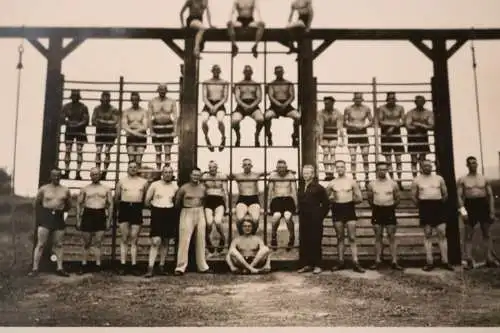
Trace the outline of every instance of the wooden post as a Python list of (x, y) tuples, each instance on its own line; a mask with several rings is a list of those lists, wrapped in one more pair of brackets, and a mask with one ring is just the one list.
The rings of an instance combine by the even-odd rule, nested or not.
[[(47, 71), (45, 93), (45, 100), (43, 118), (42, 139), (40, 163), (38, 183), (39, 187), (49, 182), (50, 175), (50, 171), (57, 166), (58, 158), (59, 133), (60, 123), (60, 115), (63, 98), (63, 77), (61, 72), (62, 66), (62, 61), (64, 57), (63, 41), (62, 37), (55, 36), (49, 38), (49, 43), (47, 51)], [(48, 270), (51, 266), (50, 257), (52, 253), (52, 244), (49, 240), (44, 249), (39, 266), (40, 270)], [(36, 246), (37, 239), (38, 215), (36, 213), (36, 223), (34, 235), (34, 246)]]
[(449, 88), (446, 40), (440, 38), (433, 40), (433, 67), (434, 75), (432, 87), (432, 93), (434, 110), (435, 124), (436, 158), (438, 162), (438, 171), (445, 180), (449, 195), (446, 207), (447, 211), (447, 226), (446, 231), (448, 243), (448, 253), (450, 264), (460, 264), (461, 260), (461, 256), (460, 237), (458, 223), (458, 209), (456, 179), (454, 168), (454, 160), (450, 97)]

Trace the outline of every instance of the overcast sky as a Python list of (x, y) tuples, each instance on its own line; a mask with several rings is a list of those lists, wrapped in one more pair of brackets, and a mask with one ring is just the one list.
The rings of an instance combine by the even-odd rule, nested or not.
[[(316, 0), (313, 28), (469, 28), (473, 26), (477, 28), (500, 27), (500, 1), (496, 0), (354, 0), (348, 1)], [(48, 1), (0, 0), (0, 21), (2, 26), (96, 26), (179, 27), (178, 12), (184, 1), (178, 0), (150, 0), (144, 1), (122, 0), (54, 0)], [(63, 71), (67, 78), (76, 80), (117, 81), (121, 74), (130, 81), (178, 81), (180, 60), (159, 40), (88, 40), (66, 59), (63, 65)], [(319, 82), (370, 82), (374, 76), (380, 82), (428, 82), (432, 74), (431, 62), (408, 42), (373, 42), (355, 41), (351, 42), (337, 42), (315, 62), (314, 70)], [(21, 99), (17, 165), (16, 189), (19, 194), (32, 194), (37, 186), (46, 67), (46, 61), (34, 48), (26, 43)], [(466, 44), (449, 62), (456, 171), (460, 174), (465, 171), (463, 159), (468, 155), (480, 155), (470, 50), (470, 44)], [(476, 42), (485, 160), (488, 176), (497, 177), (500, 145), (497, 132), (499, 121), (496, 98), (500, 84), (500, 41)], [(16, 68), (18, 39), (1, 39), (0, 84), (4, 106), (3, 120), (0, 124), (0, 166), (12, 167), (17, 72)], [(293, 56), (269, 55), (265, 69), (262, 58), (255, 60), (247, 55), (240, 55), (233, 63), (234, 80), (240, 80), (243, 66), (248, 63), (255, 67), (255, 80), (264, 81), (264, 71), (270, 81), (273, 68), (277, 63), (284, 64), (289, 80), (296, 80), (296, 64)], [(267, 26), (277, 28), (286, 24), (290, 0), (261, 0), (262, 14)], [(213, 23), (218, 27), (225, 26), (231, 7), (232, 0), (210, 0)], [(200, 78), (205, 79), (209, 74), (209, 67), (214, 63), (222, 64), (224, 76), (229, 79), (231, 66), (228, 56), (221, 55), (206, 55), (200, 66)], [(222, 165), (225, 154), (211, 155), (200, 153), (200, 166), (205, 167), (206, 162), (215, 156)], [(288, 129), (285, 135), (278, 135), (277, 142), (285, 145), (289, 140)], [(292, 165), (297, 163), (296, 155), (285, 152), (273, 155), (290, 155), (289, 161)], [(208, 46), (213, 49), (229, 49), (229, 44)], [(244, 153), (235, 153), (236, 170)], [(258, 159), (263, 153), (248, 153)], [(241, 50), (249, 50), (250, 44), (242, 45)], [(348, 104), (339, 102), (338, 107), (342, 109)], [(244, 131), (243, 135), (252, 134), (253, 124), (251, 130)], [(269, 44), (270, 49), (284, 49)], [(250, 143), (252, 138), (243, 138), (244, 142)], [(350, 99), (349, 94), (337, 98)], [(96, 105), (92, 101), (88, 106), (92, 108)], [(408, 110), (413, 105), (405, 103)]]

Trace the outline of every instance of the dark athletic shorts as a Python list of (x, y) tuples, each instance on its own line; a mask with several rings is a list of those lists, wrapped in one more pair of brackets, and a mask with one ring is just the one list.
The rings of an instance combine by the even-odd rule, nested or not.
[(220, 206), (225, 207), (224, 199), (222, 196), (212, 195), (207, 195), (205, 199), (204, 208), (208, 208), (214, 210)]
[(87, 143), (88, 139), (86, 133), (86, 126), (83, 126), (79, 127), (66, 127), (65, 138), (66, 139), (64, 139), (66, 143), (72, 143), (76, 140), (77, 144), (80, 143)]
[(203, 17), (198, 15), (190, 15), (186, 20), (186, 26), (189, 28), (192, 21), (197, 20), (201, 22), (203, 22)]
[(141, 147), (145, 148), (147, 141), (147, 137), (141, 137), (130, 135), (128, 136), (127, 137), (127, 144), (133, 144), (134, 147)]
[(303, 22), (306, 26), (307, 28), (308, 21), (309, 23), (310, 15), (308, 14), (301, 14), (300, 16), (299, 14), (298, 20)]
[(468, 219), (464, 222), (474, 227), (477, 223), (483, 224), (487, 224), (494, 223), (490, 217), (490, 212), (489, 203), (487, 198), (475, 198), (473, 199), (466, 199), (464, 202), (464, 206), (467, 211)]
[(331, 208), (332, 214), (332, 221), (335, 222), (341, 222), (345, 223), (349, 221), (356, 221), (357, 219), (354, 202), (349, 202), (345, 203), (333, 203)]
[[(275, 104), (271, 102), (269, 109), (269, 110), (274, 111), (274, 112), (276, 115), (276, 117), (284, 117), (290, 112), (295, 110), (293, 106), (290, 104), (284, 108), (282, 109), (280, 108)], [(285, 101), (279, 101), (281, 103)]]
[(119, 223), (123, 223), (125, 222), (131, 225), (143, 225), (143, 203), (139, 202), (133, 203), (120, 201), (119, 206)]
[(106, 215), (106, 209), (98, 209), (84, 208), (82, 218), (81, 226), (80, 228), (82, 232), (87, 232), (91, 233), (101, 231), (106, 231), (106, 224), (107, 220)]
[(176, 238), (179, 222), (179, 211), (175, 208), (160, 208), (152, 206), (151, 209), (150, 236), (151, 237), (172, 238)]
[(328, 136), (328, 138), (323, 138), (323, 140), (332, 141), (338, 141), (338, 129), (336, 128), (331, 128), (325, 127), (323, 131), (323, 134), (327, 134)]
[(445, 222), (445, 209), (444, 203), (440, 200), (420, 200), (418, 206), (420, 226), (428, 225), (432, 227), (436, 227), (441, 224)]
[(287, 211), (291, 213), (295, 213), (296, 209), (295, 203), (292, 197), (276, 197), (272, 199), (270, 207), (270, 212), (271, 214), (278, 213), (282, 214)]
[(396, 225), (397, 223), (395, 211), (395, 206), (391, 205), (392, 206), (380, 206), (374, 205), (372, 209), (372, 224), (375, 225), (380, 225), (384, 226), (391, 225)]
[[(405, 149), (402, 141), (400, 128), (396, 128), (391, 134), (386, 134), (387, 130), (387, 127), (381, 127), (381, 149), (382, 153), (391, 153), (392, 150), (395, 153), (404, 153)], [(385, 145), (390, 144), (392, 145)]]
[[(409, 129), (408, 134), (408, 152), (416, 154), (417, 153), (429, 153), (430, 151), (429, 140), (428, 135), (426, 130), (420, 130), (410, 131)], [(417, 137), (411, 137), (415, 135), (420, 135)], [(410, 145), (412, 144), (418, 144), (416, 145)]]
[(97, 127), (96, 129), (96, 133), (95, 140), (96, 144), (102, 144), (113, 145), (117, 137), (117, 129), (114, 127)]
[[(241, 106), (239, 105), (237, 105), (234, 111), (240, 113), (243, 117), (250, 116), (256, 111), (260, 110), (258, 106), (256, 106), (253, 108), (247, 111)], [(250, 99), (243, 99), (242, 101), (246, 103), (246, 104), (250, 104), (254, 102), (256, 100)]]
[(237, 21), (241, 23), (243, 28), (247, 28), (253, 21), (254, 23), (254, 18), (252, 17), (240, 17), (240, 15), (237, 19)]
[(38, 216), (37, 221), (39, 227), (43, 227), (51, 231), (57, 231), (64, 230), (66, 226), (64, 219), (64, 210), (54, 210), (45, 208), (41, 208), (38, 212)]
[[(369, 144), (369, 140), (367, 134), (367, 130), (365, 129), (359, 130), (351, 129), (347, 129), (348, 143), (348, 144), (367, 145)], [(361, 137), (352, 137), (349, 135), (365, 135)]]
[[(224, 104), (222, 104), (218, 109), (214, 111), (214, 112), (209, 109), (207, 105), (204, 106), (202, 110), (202, 112), (206, 112), (209, 113), (210, 116), (216, 116), (219, 111), (224, 111), (222, 112), (226, 113), (226, 109)], [(220, 102), (220, 101), (209, 100), (212, 105), (214, 105)]]
[(174, 142), (174, 138), (173, 136), (165, 137), (158, 137), (154, 136), (154, 134), (158, 134), (162, 135), (169, 134), (173, 134), (174, 130), (173, 127), (165, 128), (154, 128), (155, 125), (162, 126), (171, 125), (174, 123), (170, 122), (166, 123), (168, 124), (158, 124), (155, 122), (153, 122), (153, 133), (152, 140), (153, 144), (161, 144), (172, 143)]
[(254, 204), (260, 205), (260, 203), (258, 195), (252, 195), (248, 196), (244, 195), (239, 195), (237, 200), (236, 204), (241, 203), (246, 205), (247, 206)]

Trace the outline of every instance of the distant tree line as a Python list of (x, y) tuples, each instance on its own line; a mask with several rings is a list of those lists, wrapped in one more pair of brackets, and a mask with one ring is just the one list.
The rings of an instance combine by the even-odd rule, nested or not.
[(11, 192), (11, 176), (4, 168), (0, 168), (0, 195), (10, 194)]

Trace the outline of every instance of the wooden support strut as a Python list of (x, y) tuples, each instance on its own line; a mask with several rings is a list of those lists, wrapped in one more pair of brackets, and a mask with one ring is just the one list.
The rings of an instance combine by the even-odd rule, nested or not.
[(164, 38), (166, 37), (160, 39), (176, 54), (179, 58), (184, 59), (184, 57), (185, 51), (171, 39), (169, 38)]
[(313, 52), (313, 60), (315, 59), (325, 51), (333, 44), (335, 40), (333, 39), (329, 39), (331, 40), (324, 40)]

